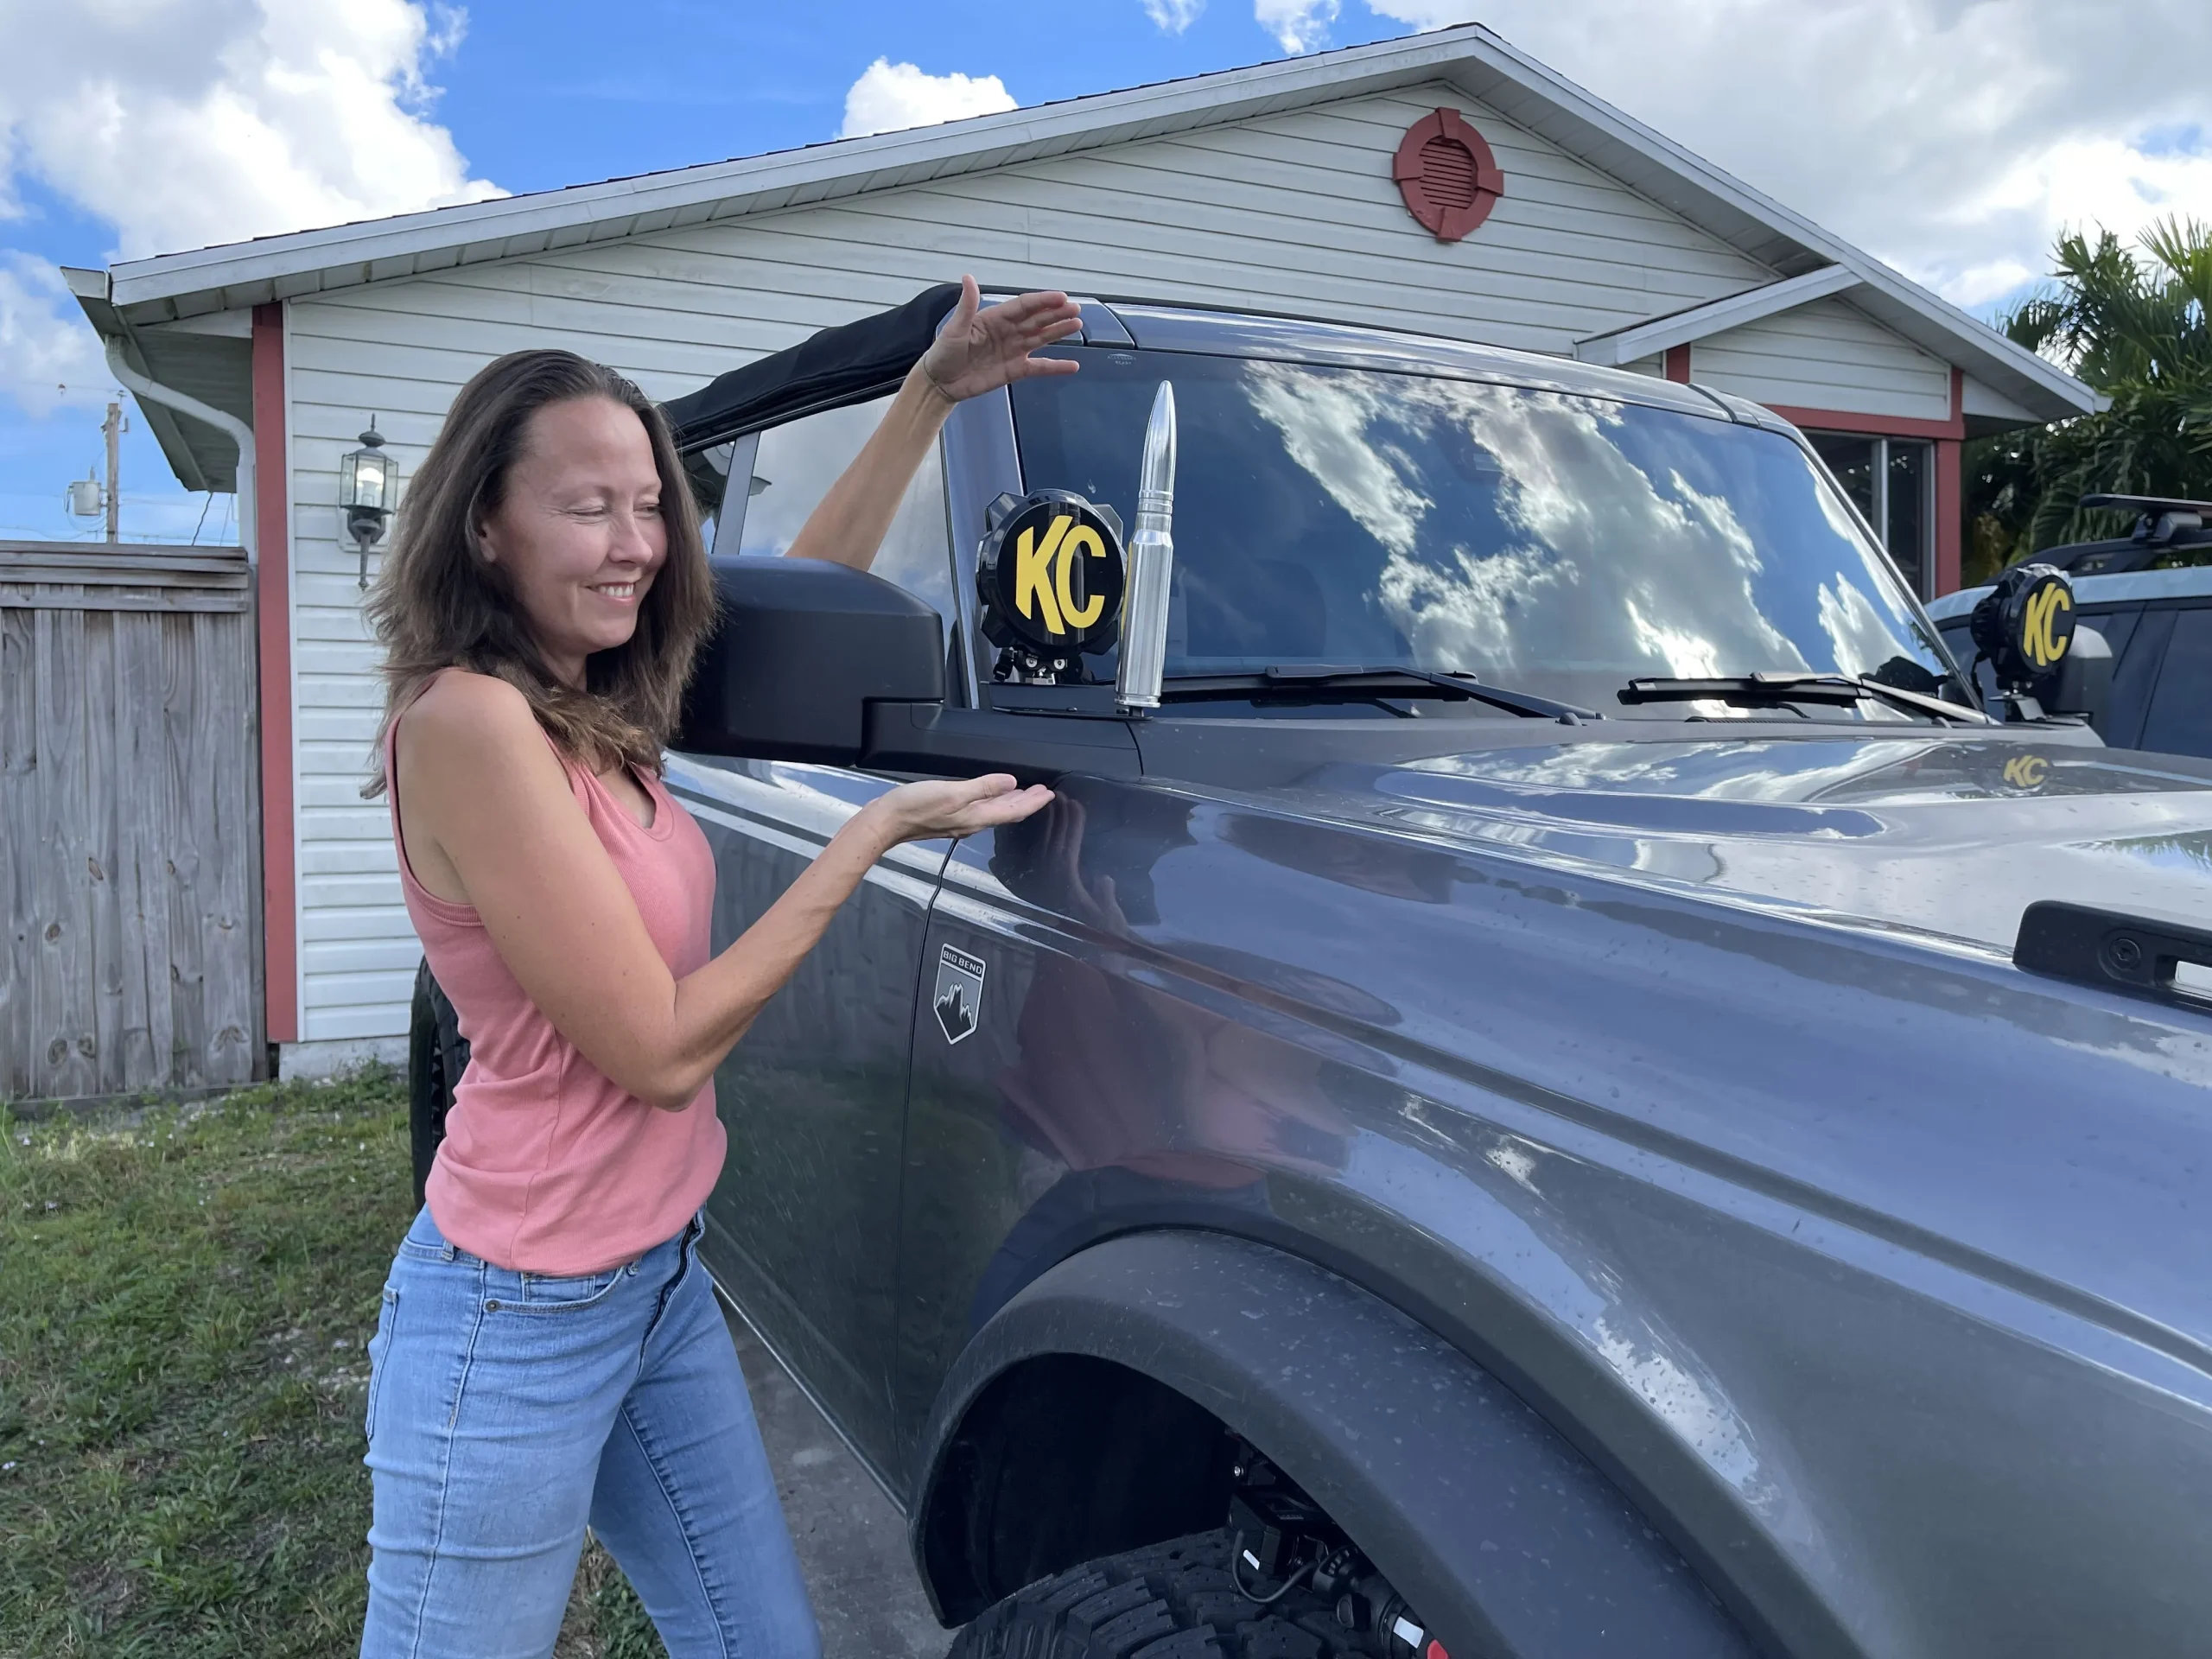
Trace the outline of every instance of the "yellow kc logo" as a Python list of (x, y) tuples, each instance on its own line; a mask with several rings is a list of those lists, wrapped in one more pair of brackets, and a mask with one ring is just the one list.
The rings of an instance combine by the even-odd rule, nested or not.
[(2023, 631), (2023, 652), (2037, 669), (2047, 669), (2064, 656), (2070, 642), (2070, 633), (2055, 637), (2053, 625), (2060, 610), (2071, 611), (2071, 597), (2066, 588), (2053, 581), (2030, 595), (2026, 604)]
[(2036, 754), (2024, 754), (2012, 757), (2006, 761), (2003, 769), (2003, 777), (2007, 785), (2018, 788), (2033, 788), (2038, 786), (2047, 775), (2049, 764), (2044, 757)]
[(1103, 615), (1106, 599), (1103, 593), (1092, 593), (1079, 607), (1073, 596), (1071, 577), (1078, 556), (1103, 559), (1108, 556), (1103, 540), (1090, 526), (1077, 524), (1071, 514), (1054, 515), (1039, 540), (1033, 528), (1024, 528), (1016, 541), (1014, 599), (1016, 608), (1025, 619), (1037, 618), (1052, 634), (1059, 635), (1094, 626)]

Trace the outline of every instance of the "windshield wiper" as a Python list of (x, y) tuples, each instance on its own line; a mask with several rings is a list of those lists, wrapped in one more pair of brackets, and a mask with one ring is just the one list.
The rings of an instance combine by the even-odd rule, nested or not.
[(1373, 666), (1296, 664), (1271, 666), (1257, 673), (1169, 676), (1164, 683), (1162, 698), (1166, 702), (1228, 697), (1340, 697), (1348, 701), (1365, 701), (1390, 696), (1445, 696), (1478, 702), (1526, 717), (1553, 719), (1567, 725), (1602, 718), (1597, 712), (1531, 694), (1485, 684), (1471, 677), (1393, 664)]
[(1791, 671), (1775, 671), (1745, 675), (1696, 678), (1635, 678), (1617, 695), (1624, 704), (1711, 699), (1731, 702), (1798, 702), (1850, 707), (1871, 697), (1911, 712), (1961, 723), (1986, 724), (1989, 717), (1977, 710), (1868, 677)]

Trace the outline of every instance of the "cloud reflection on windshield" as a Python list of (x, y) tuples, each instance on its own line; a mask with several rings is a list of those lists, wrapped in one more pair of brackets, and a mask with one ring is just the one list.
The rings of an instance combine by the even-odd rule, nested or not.
[(1434, 503), (1405, 482), (1401, 474), (1414, 470), (1410, 456), (1370, 442), (1367, 430), (1387, 414), (1382, 391), (1389, 383), (1375, 378), (1319, 378), (1288, 365), (1255, 364), (1245, 388), (1255, 410), (1282, 434), (1286, 451), (1376, 540), (1396, 556), (1413, 553), (1421, 520)]
[(1837, 671), (1852, 676), (1869, 674), (1891, 659), (1897, 652), (1896, 639), (1865, 594), (1839, 571), (1834, 585), (1821, 584), (1819, 590), (1819, 620), (1832, 645)]
[[(1865, 558), (1857, 531), (1794, 454), (1751, 454), (1757, 467), (1721, 464), (1749, 453), (1726, 426), (1681, 418), (1632, 420), (1627, 406), (1553, 392), (1416, 376), (1322, 375), (1296, 364), (1249, 363), (1243, 384), (1252, 410), (1280, 434), (1286, 454), (1376, 543), (1384, 556), (1373, 601), (1405, 638), (1418, 664), (1510, 680), (1542, 670), (1599, 676), (1615, 684), (1636, 674), (1704, 675), (1812, 668), (1861, 673), (1911, 650), (1909, 630), (1840, 572), (1818, 587), (1817, 617), (1804, 614), (1794, 637), (1762, 605), (1762, 583), (1795, 594), (1801, 613), (1814, 609), (1802, 555)], [(1778, 576), (1768, 569), (1777, 547), (1799, 553)], [(1808, 491), (1820, 504), (1817, 517), (1799, 504)]]

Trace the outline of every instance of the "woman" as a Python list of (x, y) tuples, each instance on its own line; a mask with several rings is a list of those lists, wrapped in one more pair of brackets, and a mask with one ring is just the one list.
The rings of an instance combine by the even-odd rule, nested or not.
[[(702, 831), (658, 782), (659, 755), (713, 601), (697, 519), (663, 416), (627, 380), (568, 353), (531, 350), (493, 362), (463, 388), (414, 484), (371, 612), (388, 659), (383, 762), (409, 912), (472, 1047), (427, 1196), (394, 1261), (372, 1348), (367, 1422), (374, 1496), (365, 1659), (547, 1655), (555, 1642), (588, 1522), (622, 1565), (673, 1655), (814, 1656), (820, 1645), (730, 1338), (694, 1248), (724, 1151), (711, 1075), (882, 854), (899, 842), (961, 835), (1027, 818), (1052, 798), (1005, 776), (900, 785), (857, 812), (789, 890), (719, 957), (709, 951), (714, 866)], [(973, 280), (870, 440), (788, 550), (866, 568), (953, 404), (1031, 374), (1073, 372), (1073, 363), (1029, 355), (1077, 327), (1065, 295), (1036, 293), (980, 313)]]

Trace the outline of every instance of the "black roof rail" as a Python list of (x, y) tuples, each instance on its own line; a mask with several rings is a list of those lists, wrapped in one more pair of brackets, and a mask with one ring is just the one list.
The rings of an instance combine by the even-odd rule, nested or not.
[(2139, 512), (2154, 513), (2164, 512), (2192, 512), (2212, 516), (2212, 503), (2177, 499), (2099, 493), (2084, 495), (2078, 504), (2082, 509), (2133, 509)]
[(2133, 536), (2134, 541), (2153, 546), (2171, 544), (2178, 531), (2200, 530), (2212, 516), (2212, 503), (2184, 499), (2098, 493), (2082, 496), (2078, 505), (2084, 510), (2132, 510), (2139, 515)]

